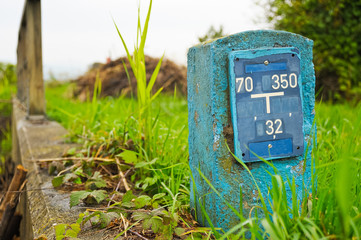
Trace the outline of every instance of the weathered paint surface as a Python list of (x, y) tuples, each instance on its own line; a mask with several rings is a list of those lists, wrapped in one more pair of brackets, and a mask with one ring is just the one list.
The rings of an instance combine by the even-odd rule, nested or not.
[[(232, 156), (228, 150), (226, 142), (233, 151), (233, 134), (230, 107), (229, 74), (229, 64), (228, 55), (231, 51), (263, 48), (296, 47), (300, 52), (300, 65), (302, 76), (302, 93), (304, 137), (304, 146), (310, 145), (303, 156), (274, 160), (273, 163), (283, 177), (294, 177), (297, 187), (297, 195), (300, 200), (305, 187), (309, 189), (311, 180), (310, 168), (311, 164), (310, 153), (313, 143), (309, 141), (314, 117), (314, 98), (315, 80), (312, 59), (312, 53), (313, 41), (296, 34), (280, 31), (269, 31), (252, 31), (240, 33), (195, 46), (189, 49), (188, 56), (188, 95), (189, 117), (189, 142), (190, 164), (194, 181), (191, 182), (191, 208), (201, 224), (210, 226), (202, 215), (199, 201), (203, 204), (211, 220), (215, 227), (221, 227), (226, 230), (239, 223), (239, 219), (213, 191), (200, 175), (198, 171), (203, 173), (220, 193), (224, 199), (238, 209), (240, 204), (240, 186), (242, 188), (244, 216), (248, 218), (248, 214), (252, 207), (259, 205), (258, 192), (251, 177), (247, 172)], [(265, 171), (274, 172), (269, 166), (262, 162), (248, 164), (263, 196), (268, 197), (268, 189), (272, 177)], [(288, 200), (292, 195), (288, 194)]]

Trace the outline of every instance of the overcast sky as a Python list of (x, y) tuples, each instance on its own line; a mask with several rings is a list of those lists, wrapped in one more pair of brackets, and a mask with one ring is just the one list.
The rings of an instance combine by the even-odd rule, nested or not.
[[(112, 21), (114, 19), (127, 44), (132, 48), (136, 37), (137, 12), (138, 0), (48, 0), (42, 2), (42, 32), (44, 77), (48, 78), (50, 71), (58, 78), (72, 77), (84, 73), (93, 62), (104, 62), (109, 55), (113, 59), (125, 55), (123, 48)], [(146, 47), (146, 54), (158, 57), (165, 53), (165, 57), (185, 66), (187, 49), (198, 42), (198, 37), (204, 35), (212, 24), (217, 29), (223, 24), (225, 34), (231, 34), (247, 30), (266, 29), (270, 28), (265, 19), (265, 10), (252, 0), (153, 0), (153, 5)], [(16, 63), (16, 51), (19, 25), (25, 0), (0, 0), (0, 62), (7, 62)], [(141, 0), (142, 19), (144, 22), (149, 0)]]

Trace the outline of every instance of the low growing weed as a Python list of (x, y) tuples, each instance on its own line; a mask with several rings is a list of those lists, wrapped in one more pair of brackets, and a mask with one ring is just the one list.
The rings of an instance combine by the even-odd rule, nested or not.
[[(168, 236), (175, 234), (201, 235), (210, 230), (194, 228), (191, 220), (188, 228), (181, 219), (188, 219), (186, 210), (189, 194), (188, 150), (187, 141), (188, 134), (187, 121), (187, 106), (185, 98), (178, 98), (160, 95), (152, 104), (154, 108), (159, 109), (156, 123), (153, 128), (154, 136), (150, 153), (140, 146), (133, 140), (138, 134), (137, 119), (132, 117), (132, 110), (136, 108), (137, 101), (123, 97), (117, 98), (96, 99), (97, 103), (100, 107), (106, 104), (107, 109), (102, 111), (93, 123), (87, 119), (92, 113), (87, 110), (92, 103), (87, 102), (81, 103), (74, 100), (64, 100), (61, 92), (48, 89), (49, 99), (48, 97), (49, 116), (59, 120), (70, 129), (70, 135), (72, 140), (80, 143), (82, 147), (77, 150), (71, 149), (64, 155), (61, 167), (54, 165), (52, 174), (58, 175), (53, 179), (54, 186), (59, 187), (71, 185), (76, 189), (72, 194), (72, 206), (78, 204), (90, 204), (87, 198), (94, 191), (106, 190), (108, 195), (100, 200), (110, 201), (109, 207), (102, 210), (101, 219), (110, 212), (118, 211), (129, 220), (128, 227), (139, 220), (149, 233), (156, 229), (158, 236), (163, 235), (167, 232)], [(127, 201), (128, 191), (124, 188), (123, 177), (133, 192), (132, 201)], [(144, 214), (128, 214), (130, 209), (145, 211)], [(142, 157), (139, 153), (139, 149), (144, 152)], [(159, 222), (163, 228), (157, 228)], [(101, 180), (102, 178), (106, 183), (106, 187)], [(96, 226), (104, 226), (104, 222)], [(138, 229), (136, 224), (132, 229)], [(97, 188), (90, 188), (93, 184)], [(63, 92), (67, 91), (63, 87)], [(93, 223), (98, 222), (93, 219)], [(122, 192), (126, 192), (125, 196)]]

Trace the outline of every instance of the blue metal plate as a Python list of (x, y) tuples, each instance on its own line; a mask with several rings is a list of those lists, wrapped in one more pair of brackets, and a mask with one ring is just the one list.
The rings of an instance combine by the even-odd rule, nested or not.
[(268, 160), (302, 155), (304, 150), (303, 121), (301, 85), (300, 59), (299, 52), (296, 48), (273, 48), (271, 49), (266, 49), (244, 50), (234, 51), (229, 54), (230, 87), (232, 120), (234, 132), (234, 139), (236, 156), (246, 162), (260, 161), (263, 158)]

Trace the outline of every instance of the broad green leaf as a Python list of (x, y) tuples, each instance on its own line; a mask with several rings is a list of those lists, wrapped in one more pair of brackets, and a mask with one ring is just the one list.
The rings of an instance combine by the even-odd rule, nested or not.
[(64, 177), (63, 182), (67, 182), (76, 180), (77, 181), (76, 179), (80, 177), (79, 176), (73, 173), (68, 173), (64, 175)]
[(106, 182), (104, 181), (100, 182), (102, 181), (88, 181), (85, 185), (86, 189), (95, 190), (101, 188), (106, 187)]
[(56, 236), (56, 240), (61, 240), (65, 238), (67, 236), (63, 235), (58, 235), (60, 236)]
[(125, 203), (122, 202), (121, 206), (125, 208), (134, 208), (135, 206), (134, 202), (123, 202)]
[(104, 200), (107, 196), (107, 194), (105, 190), (97, 190), (90, 192), (90, 195), (94, 197), (97, 202), (99, 203)]
[(177, 236), (180, 236), (185, 233), (185, 229), (183, 228), (178, 227), (178, 228), (175, 229), (174, 232)]
[(137, 221), (149, 219), (152, 217), (149, 212), (146, 212), (138, 211), (134, 213), (133, 212), (132, 218)]
[(88, 214), (87, 210), (85, 213), (80, 213), (78, 218), (76, 222), (76, 223), (80, 225), (83, 221), (83, 220), (86, 215), (87, 212)]
[(73, 191), (70, 196), (70, 208), (77, 205), (91, 193), (92, 192), (86, 191)]
[(75, 180), (74, 178), (73, 183), (78, 184), (82, 184), (81, 178), (79, 177), (75, 178)]
[(74, 147), (72, 148), (71, 148), (68, 150), (66, 155), (68, 156), (72, 156), (75, 155), (76, 151), (76, 148)]
[(67, 230), (65, 235), (68, 237), (76, 238), (77, 236), (77, 232), (72, 229), (69, 229)]
[(85, 186), (87, 189), (94, 190), (101, 188), (106, 187), (106, 181), (103, 179), (101, 174), (97, 171), (96, 171), (90, 179), (89, 178), (85, 185)]
[(79, 223), (74, 223), (69, 226), (77, 233), (79, 233), (81, 230)]
[(91, 178), (91, 179), (98, 180), (103, 180), (102, 177), (102, 176), (99, 171), (95, 171), (92, 177)]
[(151, 219), (151, 223), (152, 229), (154, 233), (158, 233), (160, 229), (161, 230), (163, 226), (162, 218), (161, 218), (157, 216), (153, 216)]
[(145, 161), (140, 162), (135, 165), (134, 167), (137, 168), (141, 168), (146, 166), (149, 165), (156, 163), (156, 162), (158, 159), (159, 158), (154, 158), (153, 160), (149, 162)]
[(101, 223), (100, 226), (101, 228), (105, 228), (109, 224), (111, 220), (110, 216), (106, 213), (100, 212), (99, 216), (100, 222)]
[(118, 214), (122, 211), (118, 209), (113, 210), (113, 211), (110, 209), (106, 211), (108, 212), (106, 213), (107, 215), (111, 221), (120, 217), (120, 214)]
[(144, 220), (142, 225), (143, 227), (143, 229), (147, 230), (151, 228), (152, 224), (152, 222), (151, 218), (146, 219)]
[(85, 174), (83, 173), (83, 169), (84, 168), (81, 167), (77, 168), (74, 172), (74, 174), (79, 175), (77, 176), (85, 177)]
[(135, 199), (135, 204), (136, 208), (141, 208), (149, 204), (150, 204), (151, 198), (149, 196), (145, 195), (143, 195), (139, 196), (139, 197)]
[(54, 227), (55, 229), (56, 236), (60, 236), (64, 234), (65, 232), (66, 227), (67, 229), (67, 224), (58, 224)]
[(54, 177), (52, 181), (52, 184), (54, 188), (58, 187), (63, 184), (63, 181), (64, 175), (62, 175), (60, 176)]
[(153, 196), (153, 200), (156, 200), (161, 198), (165, 196), (167, 194), (163, 193), (157, 193), (159, 194), (156, 194)]
[(136, 163), (138, 161), (137, 157), (137, 153), (133, 151), (128, 150), (124, 150), (123, 152), (117, 155), (118, 156), (122, 158), (126, 163)]
[(124, 195), (122, 199), (122, 203), (127, 203), (132, 201), (135, 197), (132, 192), (132, 190), (128, 190), (130, 191), (127, 191)]

